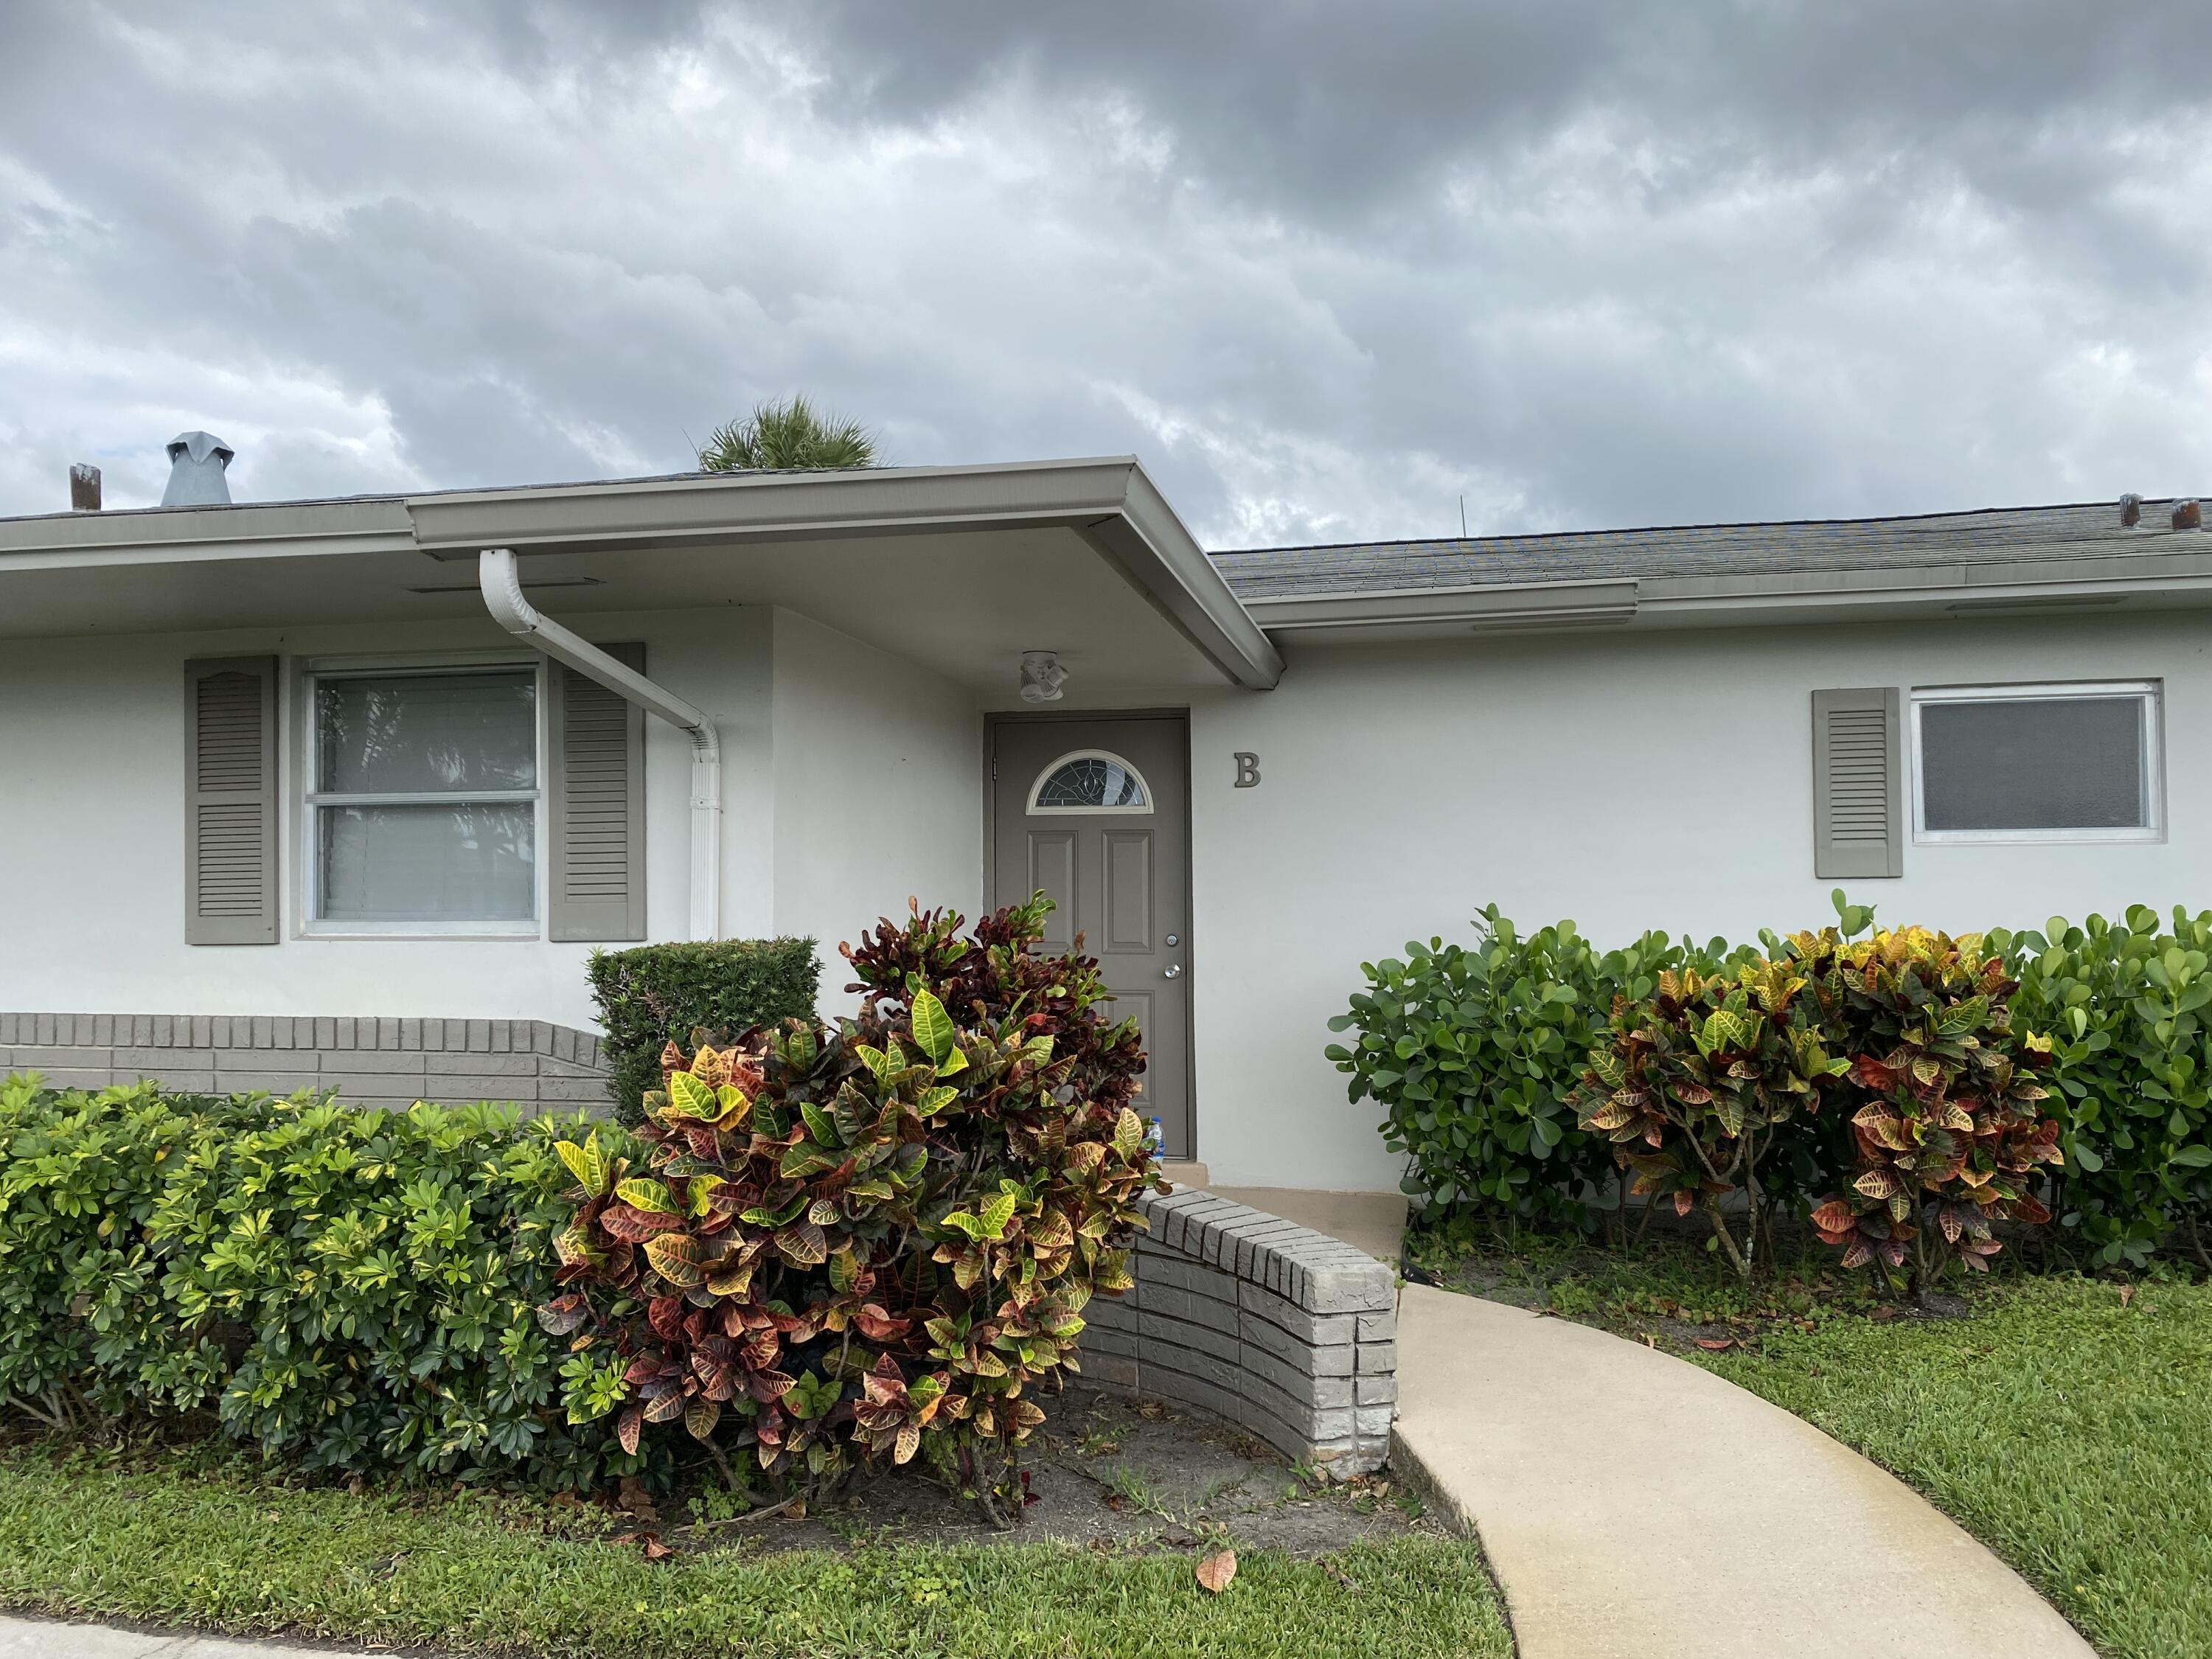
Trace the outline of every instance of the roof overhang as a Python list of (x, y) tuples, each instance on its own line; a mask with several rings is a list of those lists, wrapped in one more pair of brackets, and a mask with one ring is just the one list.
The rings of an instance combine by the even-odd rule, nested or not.
[(1772, 625), (2212, 606), (2212, 549), (2203, 550), (2118, 552), (2076, 556), (1724, 576), (1656, 576), (1244, 599), (1244, 607), (1271, 636), (1285, 643), (1344, 643), (1510, 632)]
[[(829, 472), (706, 475), (396, 497), (64, 515), (0, 522), (0, 636), (136, 632), (461, 613), (445, 595), (474, 595), (473, 574), (452, 568), (486, 547), (509, 547), (526, 561), (525, 584), (565, 587), (564, 610), (636, 611), (732, 603), (784, 604), (885, 647), (930, 622), (972, 627), (975, 651), (1053, 647), (1060, 634), (1090, 635), (1101, 654), (1119, 637), (1133, 647), (1108, 673), (1133, 684), (1190, 676), (1175, 660), (1194, 652), (1201, 678), (1267, 690), (1282, 673), (1281, 659), (1133, 457), (1052, 462)], [(1139, 641), (1146, 611), (1163, 621), (1172, 641)]]

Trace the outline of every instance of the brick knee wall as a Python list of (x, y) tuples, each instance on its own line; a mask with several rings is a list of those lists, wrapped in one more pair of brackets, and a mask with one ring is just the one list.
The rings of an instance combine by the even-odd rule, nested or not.
[(1086, 1308), (1080, 1352), (1084, 1376), (1114, 1388), (1194, 1406), (1250, 1431), (1295, 1459), (1310, 1459), (1337, 1477), (1370, 1472), (1387, 1459), (1396, 1400), (1395, 1275), (1388, 1266), (1327, 1235), (1196, 1188), (1143, 1200), (1152, 1231), (1137, 1237), (1135, 1289), (1119, 1297), (1097, 1296)]
[(212, 1093), (335, 1089), (344, 1103), (403, 1107), (420, 1098), (447, 1104), (489, 1100), (560, 1109), (611, 1108), (610, 1069), (598, 1036), (572, 1028), (530, 1020), (374, 1018), (0, 1013), (0, 1073), (37, 1071), (53, 1086), (94, 1089), (150, 1079), (178, 1090)]

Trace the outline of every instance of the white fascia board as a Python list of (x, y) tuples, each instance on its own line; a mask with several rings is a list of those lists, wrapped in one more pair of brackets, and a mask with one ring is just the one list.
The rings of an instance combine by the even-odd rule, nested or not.
[(1500, 585), (1443, 589), (1415, 589), (1323, 596), (1290, 595), (1246, 599), (1245, 607), (1260, 626), (1272, 633), (1400, 626), (1433, 627), (1446, 623), (1542, 624), (1562, 619), (1612, 623), (1633, 618), (1638, 609), (1638, 583), (1628, 579)]
[(811, 472), (732, 473), (526, 489), (441, 493), (409, 498), (405, 503), (418, 547), (440, 556), (471, 560), (484, 545), (511, 545), (519, 555), (574, 547), (779, 540), (908, 531), (927, 532), (1016, 524), (1073, 524), (1118, 507), (1126, 496), (1133, 457), (969, 467), (860, 469)]
[(2060, 606), (2070, 600), (2112, 603), (2127, 598), (2212, 596), (2212, 547), (2203, 551), (2117, 554), (2015, 561), (1741, 575), (1666, 576), (1247, 599), (1244, 606), (1269, 634), (1323, 634), (1326, 630), (1424, 629), (1463, 623), (1477, 629), (1647, 624), (1797, 623), (1824, 611), (1875, 612), (1893, 609), (1923, 613), (1953, 605), (1991, 612), (2008, 605)]
[(2040, 560), (1726, 579), (1676, 578), (1648, 580), (1640, 586), (1641, 612), (1654, 623), (1714, 621), (1756, 623), (1771, 614), (1776, 621), (1802, 621), (1829, 611), (1877, 615), (1886, 611), (1931, 612), (1956, 607), (1961, 613), (1993, 613), (2008, 605), (2058, 607), (2070, 601), (2099, 604), (2165, 598), (2195, 599), (2212, 595), (2212, 552)]
[(0, 520), (0, 574), (11, 570), (46, 570), (323, 556), (413, 550), (416, 546), (403, 502), (395, 498), (256, 504), (188, 509), (130, 509)]

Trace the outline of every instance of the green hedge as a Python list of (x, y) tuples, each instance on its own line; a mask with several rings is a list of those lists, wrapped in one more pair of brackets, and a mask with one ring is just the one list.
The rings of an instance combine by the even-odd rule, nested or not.
[[(1475, 919), (1473, 945), (1411, 942), (1405, 957), (1362, 965), (1366, 982), (1331, 1029), (1358, 1034), (1327, 1054), (1350, 1077), (1349, 1098), (1381, 1103), (1387, 1144), (1408, 1158), (1403, 1186), (1424, 1221), (1470, 1210), (1595, 1227), (1621, 1200), (1607, 1136), (1580, 1129), (1570, 1100), (1615, 995), (1643, 1000), (1660, 970), (1690, 967), (1703, 974), (1783, 948), (1771, 932), (1756, 945), (1674, 939), (1657, 933), (1602, 954), (1565, 921), (1523, 936), (1492, 905)], [(2038, 930), (1991, 930), (1984, 938), (2020, 983), (2011, 1000), (2014, 1030), (2052, 1037), (2051, 1102), (2067, 1159), (2052, 1189), (2062, 1238), (2095, 1264), (2144, 1263), (2155, 1250), (2184, 1251), (2212, 1270), (2212, 912), (2159, 914), (2137, 905), (2118, 921), (2052, 919)], [(1856, 933), (1873, 914), (1838, 896), (1845, 934)], [(1777, 1170), (1802, 1200), (1812, 1171)]]
[(641, 1122), (644, 1094), (661, 1085), (659, 1055), (670, 1040), (690, 1050), (703, 1037), (724, 1042), (757, 1027), (815, 1013), (820, 971), (815, 941), (809, 938), (659, 944), (592, 954), (587, 970), (614, 1070), (610, 1091), (623, 1122)]
[(2090, 1247), (2097, 1261), (2142, 1263), (2157, 1249), (2183, 1249), (2212, 1270), (2212, 1031), (2205, 1015), (2212, 999), (2212, 913), (2174, 908), (2168, 922), (2146, 906), (2133, 906), (2116, 922), (2093, 915), (2079, 926), (2055, 917), (2038, 929), (1991, 934), (1991, 942), (2007, 953), (2021, 983), (2012, 1001), (2016, 1027), (2049, 1035), (2054, 1042), (2065, 1171), (2059, 1195), (2060, 1221)]
[(214, 1412), (229, 1434), (312, 1467), (580, 1481), (635, 1466), (599, 1429), (570, 1431), (567, 1398), (604, 1379), (539, 1328), (535, 1310), (553, 1294), (551, 1233), (568, 1222), (568, 1176), (551, 1147), (582, 1120), (525, 1121), (513, 1107), (416, 1105), (403, 1114), (339, 1107), (315, 1096), (198, 1097), (143, 1084), (94, 1092), (49, 1091), (21, 1075), (0, 1083), (0, 1403), (68, 1430), (108, 1413)]
[(1406, 959), (1362, 964), (1368, 985), (1329, 1025), (1361, 1033), (1353, 1045), (1330, 1044), (1327, 1055), (1352, 1077), (1351, 1099), (1374, 1098), (1388, 1111), (1382, 1129), (1390, 1150), (1408, 1156), (1404, 1189), (1417, 1205), (1416, 1218), (1431, 1223), (1466, 1206), (1591, 1227), (1617, 1182), (1607, 1138), (1580, 1128), (1571, 1101), (1594, 1044), (1601, 1040), (1614, 996), (1647, 997), (1662, 970), (1688, 966), (1705, 973), (1752, 952), (1715, 939), (1704, 945), (1651, 932), (1628, 946), (1601, 954), (1565, 921), (1524, 935), (1492, 903), (1474, 920), (1474, 945), (1409, 942)]

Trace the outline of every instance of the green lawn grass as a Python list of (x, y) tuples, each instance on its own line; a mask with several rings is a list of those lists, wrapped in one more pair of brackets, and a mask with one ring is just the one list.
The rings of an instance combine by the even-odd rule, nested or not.
[(1800, 1415), (1902, 1476), (2022, 1572), (2111, 1659), (2169, 1659), (2212, 1655), (2212, 1288), (2173, 1282), (2144, 1283), (2124, 1306), (2116, 1285), (2069, 1279), (2019, 1279), (1975, 1297), (1971, 1318), (1879, 1324), (1863, 1319), (1829, 1322), (1813, 1332), (1771, 1330), (1752, 1349), (1692, 1356), (1717, 1372)]
[(1059, 1544), (863, 1548), (775, 1553), (728, 1547), (647, 1564), (635, 1547), (599, 1541), (599, 1522), (547, 1504), (487, 1495), (365, 1493), (261, 1484), (231, 1457), (61, 1458), (36, 1443), (0, 1454), (0, 1603), (19, 1610), (465, 1650), (664, 1659), (882, 1655), (1029, 1656), (1456, 1656), (1508, 1659), (1512, 1644), (1476, 1547), (1458, 1540), (1422, 1535), (1355, 1547), (1321, 1562), (1249, 1552), (1225, 1594), (1210, 1597), (1195, 1586), (1190, 1553), (1103, 1553)]

